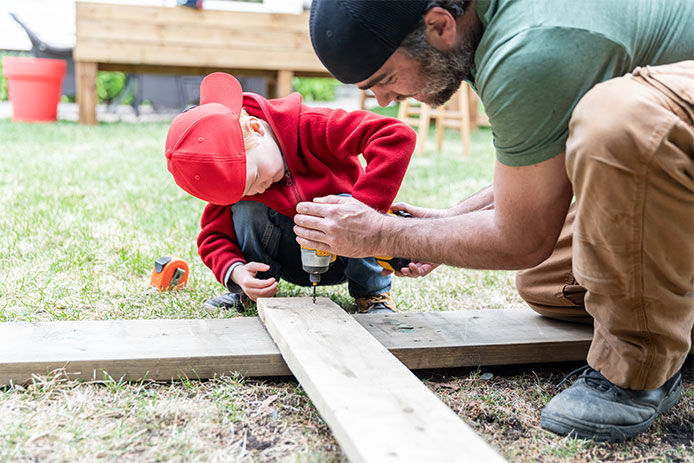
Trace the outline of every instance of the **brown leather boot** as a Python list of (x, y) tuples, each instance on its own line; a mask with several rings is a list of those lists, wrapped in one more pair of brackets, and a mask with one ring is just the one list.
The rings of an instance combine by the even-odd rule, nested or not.
[(397, 308), (390, 295), (391, 294), (387, 292), (380, 294), (356, 298), (358, 313), (388, 313), (397, 312)]

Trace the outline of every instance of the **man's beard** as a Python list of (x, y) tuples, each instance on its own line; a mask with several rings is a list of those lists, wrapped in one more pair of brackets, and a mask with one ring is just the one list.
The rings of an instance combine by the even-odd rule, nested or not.
[(429, 44), (423, 34), (415, 46), (405, 47), (405, 52), (419, 64), (424, 83), (421, 92), (417, 92), (422, 96), (421, 101), (431, 106), (436, 107), (445, 103), (455, 94), (463, 80), (469, 76), (473, 65), (474, 51), (470, 44), (466, 43), (461, 44), (457, 49), (445, 52), (440, 51)]

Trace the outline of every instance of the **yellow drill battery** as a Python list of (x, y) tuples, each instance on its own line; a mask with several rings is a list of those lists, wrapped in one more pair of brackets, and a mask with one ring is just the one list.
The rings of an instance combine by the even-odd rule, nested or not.
[[(407, 258), (387, 256), (374, 256), (378, 264), (385, 269), (391, 271), (399, 271), (401, 268), (406, 267), (411, 263), (411, 259)], [(389, 210), (388, 213), (390, 215), (407, 218), (412, 217), (411, 213), (401, 210), (395, 211)]]

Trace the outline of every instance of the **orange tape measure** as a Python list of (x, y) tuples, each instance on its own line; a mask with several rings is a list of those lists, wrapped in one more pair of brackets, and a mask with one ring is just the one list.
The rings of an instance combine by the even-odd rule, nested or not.
[(183, 260), (177, 257), (170, 255), (165, 255), (155, 260), (150, 285), (161, 291), (180, 288), (184, 287), (187, 283), (189, 275), (189, 268), (187, 263)]

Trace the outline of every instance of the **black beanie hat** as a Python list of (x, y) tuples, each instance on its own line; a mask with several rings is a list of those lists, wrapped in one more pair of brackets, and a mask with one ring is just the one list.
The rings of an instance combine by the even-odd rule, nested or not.
[(364, 80), (376, 72), (394, 52), (408, 33), (412, 31), (422, 17), (428, 0), (313, 0), (311, 5), (310, 20), (310, 34), (314, 50), (323, 64), (333, 76), (344, 83), (354, 83)]

